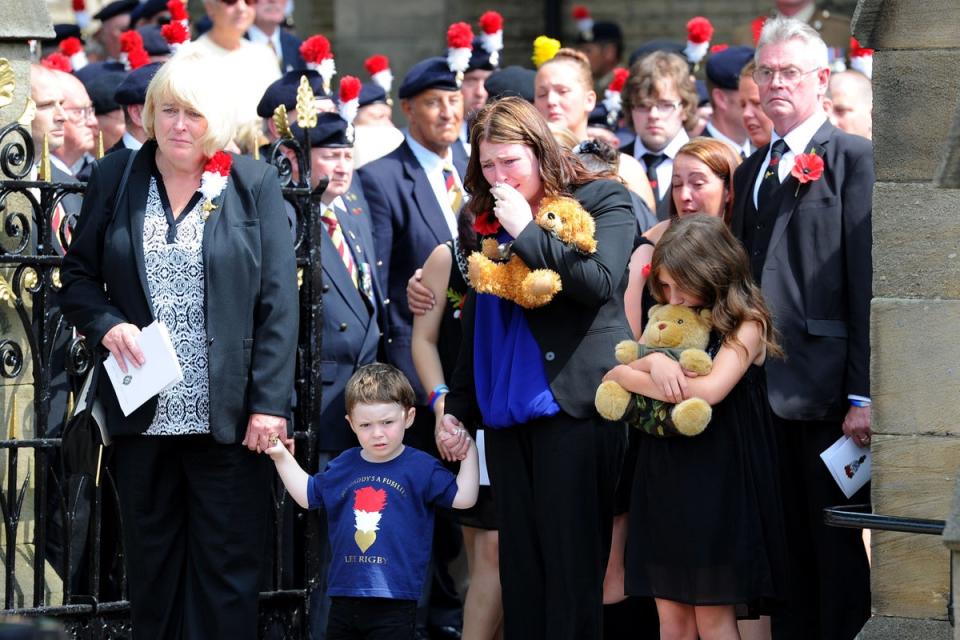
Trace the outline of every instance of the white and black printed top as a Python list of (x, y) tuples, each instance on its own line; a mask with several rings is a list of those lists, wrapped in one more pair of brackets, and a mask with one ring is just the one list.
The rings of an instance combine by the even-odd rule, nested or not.
[(156, 414), (145, 434), (150, 435), (183, 435), (209, 432), (209, 400), (208, 357), (205, 322), (205, 288), (202, 249), (202, 241), (205, 221), (202, 214), (201, 195), (198, 191), (178, 218), (174, 219), (162, 180), (158, 180), (155, 173), (150, 182), (144, 224), (143, 247), (148, 286), (156, 318), (167, 326), (185, 378), (172, 388), (159, 394)]

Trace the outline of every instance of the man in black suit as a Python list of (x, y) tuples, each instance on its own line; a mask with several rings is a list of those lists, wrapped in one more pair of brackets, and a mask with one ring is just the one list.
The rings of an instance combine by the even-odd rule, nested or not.
[(273, 51), (277, 58), (279, 69), (283, 72), (307, 69), (306, 65), (299, 51), (302, 41), (296, 36), (286, 30), (282, 26), (285, 20), (285, 14), (286, 0), (259, 0), (255, 5), (255, 16), (254, 23), (247, 32), (246, 38), (254, 42), (264, 44)]
[[(845, 433), (862, 447), (870, 444), (869, 353), (869, 307), (871, 296), (871, 222), (874, 175), (871, 145), (867, 140), (841, 132), (828, 122), (821, 103), (829, 80), (827, 49), (817, 32), (800, 21), (780, 18), (767, 22), (758, 45), (756, 78), (764, 111), (774, 123), (772, 142), (752, 155), (736, 172), (733, 230), (744, 241), (755, 280), (759, 281), (787, 356), (767, 362), (768, 396), (779, 438), (783, 499), (791, 567), (786, 611), (773, 619), (774, 638), (851, 639), (870, 616), (869, 567), (859, 531), (824, 526), (822, 508), (870, 500), (867, 487), (847, 501), (834, 482), (818, 455)], [(814, 170), (806, 183), (791, 175), (796, 162), (822, 167), (822, 176)]]

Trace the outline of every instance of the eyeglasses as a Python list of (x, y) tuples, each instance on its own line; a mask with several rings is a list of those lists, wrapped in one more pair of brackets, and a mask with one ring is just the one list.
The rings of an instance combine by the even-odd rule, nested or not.
[(819, 71), (821, 68), (817, 67), (807, 71), (802, 71), (798, 68), (794, 66), (789, 66), (778, 69), (767, 67), (758, 67), (752, 74), (753, 78), (758, 85), (767, 85), (771, 83), (778, 74), (783, 82), (788, 85), (794, 85), (798, 83), (803, 76)]
[(82, 121), (95, 116), (95, 111), (93, 106), (79, 107), (64, 108), (64, 110), (73, 120)]
[(662, 115), (667, 116), (671, 115), (683, 104), (680, 99), (675, 101), (642, 102), (633, 106), (632, 110), (641, 113), (646, 114), (650, 113), (655, 109)]
[[(228, 6), (232, 6), (237, 4), (238, 0), (219, 0), (224, 4)], [(252, 6), (256, 4), (258, 0), (245, 0), (245, 2), (248, 6)]]

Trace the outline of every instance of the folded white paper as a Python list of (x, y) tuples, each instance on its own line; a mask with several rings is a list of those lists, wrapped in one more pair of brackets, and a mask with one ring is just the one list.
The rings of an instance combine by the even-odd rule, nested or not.
[(145, 359), (144, 365), (138, 368), (127, 363), (127, 373), (122, 372), (112, 353), (104, 362), (104, 366), (113, 386), (123, 413), (126, 417), (151, 398), (183, 380), (182, 370), (167, 329), (163, 323), (155, 321), (142, 330), (138, 339), (138, 343)]
[(819, 455), (842, 491), (848, 499), (868, 482), (871, 476), (871, 453), (869, 448), (859, 446), (849, 436), (845, 435)]

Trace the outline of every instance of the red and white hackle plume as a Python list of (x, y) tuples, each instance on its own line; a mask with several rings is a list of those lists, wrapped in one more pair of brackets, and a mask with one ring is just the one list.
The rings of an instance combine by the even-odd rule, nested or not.
[(170, 0), (167, 4), (167, 8), (171, 15), (171, 22), (178, 22), (189, 29), (189, 16), (186, 8), (184, 4), (181, 0)]
[(603, 104), (606, 108), (608, 113), (608, 118), (612, 118), (615, 122), (622, 108), (622, 92), (629, 74), (629, 70), (623, 67), (616, 67), (613, 72), (613, 79), (606, 89)]
[(588, 8), (582, 5), (575, 5), (572, 10), (572, 16), (583, 39), (588, 41), (593, 39), (593, 33), (594, 21)]
[(493, 11), (487, 11), (480, 18), (479, 22), (482, 32), (480, 35), (481, 45), (489, 55), (490, 64), (495, 67), (499, 66), (499, 58), (500, 52), (503, 48), (503, 19), (500, 13)]
[(872, 78), (873, 58), (874, 50), (869, 48), (862, 47), (855, 37), (851, 37), (849, 56), (851, 68), (862, 73), (869, 78)]
[(386, 505), (386, 490), (368, 486), (355, 490), (354, 509), (355, 519), (355, 541), (363, 554), (374, 543), (383, 511)]
[(70, 37), (63, 40), (59, 45), (59, 52), (69, 59), (72, 69), (76, 71), (83, 68), (88, 64), (88, 60), (83, 48), (83, 44), (78, 37)]
[(145, 49), (142, 37), (137, 31), (132, 30), (121, 33), (120, 40), (121, 51), (120, 60), (128, 71), (136, 69), (150, 62), (149, 55)]
[(226, 186), (233, 158), (223, 150), (216, 152), (207, 162), (204, 166), (201, 181), (200, 192), (204, 197), (203, 210), (206, 215), (215, 208), (213, 200), (222, 193)]
[(351, 125), (357, 114), (359, 106), (359, 96), (361, 88), (361, 82), (356, 76), (346, 75), (341, 78), (339, 88), (339, 103), (338, 110), (341, 118)]
[(90, 24), (91, 18), (90, 14), (86, 11), (85, 0), (72, 0), (72, 8), (74, 12), (76, 24), (81, 29), (85, 29)]
[(300, 48), (300, 53), (308, 68), (317, 71), (323, 79), (324, 89), (329, 94), (331, 81), (336, 72), (335, 63), (329, 40), (321, 35), (314, 35), (303, 42)]
[(458, 86), (462, 81), (463, 75), (469, 67), (472, 50), (473, 32), (471, 26), (464, 22), (458, 22), (450, 25), (447, 32), (447, 43), (448, 47), (447, 60), (448, 66), (451, 71), (456, 73)]
[(68, 57), (59, 52), (54, 52), (40, 60), (41, 66), (53, 70), (61, 71), (67, 73), (72, 73), (72, 67)]
[(168, 44), (174, 54), (182, 45), (190, 40), (190, 33), (188, 27), (178, 20), (172, 21), (161, 27), (161, 34)]
[(373, 82), (382, 88), (388, 94), (390, 93), (393, 80), (393, 75), (390, 69), (388, 56), (380, 54), (375, 54), (366, 59), (364, 65)]
[(684, 54), (688, 61), (695, 65), (701, 61), (709, 50), (709, 43), (715, 29), (707, 18), (698, 15), (687, 22), (687, 43), (684, 50)]

